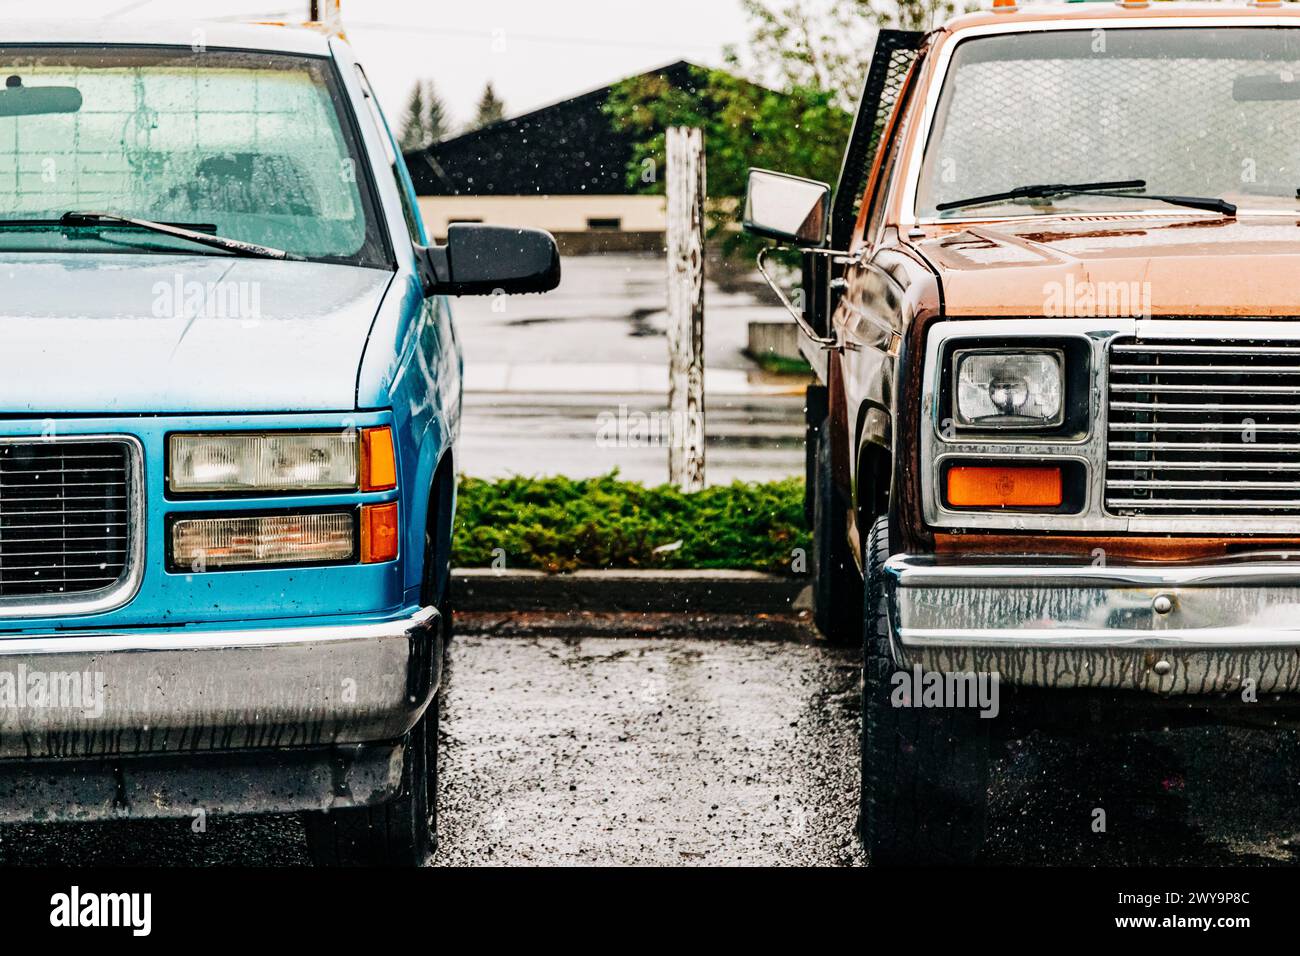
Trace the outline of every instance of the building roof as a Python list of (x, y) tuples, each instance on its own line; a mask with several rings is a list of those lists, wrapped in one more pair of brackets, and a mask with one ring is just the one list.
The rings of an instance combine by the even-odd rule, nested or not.
[[(615, 195), (635, 192), (627, 185), (627, 167), (633, 156), (635, 137), (616, 129), (603, 109), (615, 85), (610, 85), (484, 127), (404, 154), (419, 195)], [(640, 75), (661, 76), (676, 87), (689, 88), (694, 86), (695, 66), (686, 61), (679, 61)]]
[(191, 20), (174, 20), (155, 22), (144, 20), (27, 20), (13, 19), (5, 22), (1, 42), (5, 45), (37, 44), (64, 45), (90, 44), (99, 45), (125, 44), (140, 45), (192, 46), (199, 37), (205, 47), (316, 55), (329, 55), (328, 38), (321, 32), (303, 27)]

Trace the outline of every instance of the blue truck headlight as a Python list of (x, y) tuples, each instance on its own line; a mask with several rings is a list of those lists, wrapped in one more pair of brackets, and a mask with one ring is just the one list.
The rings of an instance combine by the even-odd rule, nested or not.
[(168, 464), (168, 491), (178, 494), (274, 492), (301, 492), (357, 489), (358, 483), (358, 444), (355, 430), (323, 432), (235, 432), (215, 434), (174, 434), (169, 437)]
[(358, 555), (358, 526), (356, 510), (211, 517), (201, 516), (178, 517), (170, 523), (171, 570), (185, 572), (261, 567), (277, 567), (305, 564), (319, 565), (354, 561)]

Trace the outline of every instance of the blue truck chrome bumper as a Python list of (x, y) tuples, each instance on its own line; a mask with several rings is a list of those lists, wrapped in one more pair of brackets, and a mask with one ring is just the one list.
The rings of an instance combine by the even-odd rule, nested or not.
[(895, 655), (900, 664), (945, 672), (996, 672), (1007, 684), (1040, 687), (1129, 689), (1169, 695), (1225, 693), (1251, 689), (1260, 694), (1300, 692), (1300, 562), (1240, 561), (1213, 564), (1112, 567), (1049, 564), (1041, 558), (1007, 559), (988, 564), (902, 555), (890, 559), (885, 568)]
[(186, 816), (196, 813), (237, 813), (318, 810), (378, 803), (398, 794), (403, 766), (402, 739), (431, 703), (440, 683), (444, 635), (442, 617), (432, 607), (392, 620), (349, 624), (309, 623), (280, 627), (82, 632), (0, 639), (0, 822)]
[(0, 758), (58, 758), (359, 744), (400, 738), (414, 725), (438, 688), (442, 654), (441, 618), (435, 608), (425, 608), (407, 616), (380, 622), (341, 624), (306, 622), (295, 626), (234, 629), (146, 629), (118, 632), (74, 632), (0, 639)]

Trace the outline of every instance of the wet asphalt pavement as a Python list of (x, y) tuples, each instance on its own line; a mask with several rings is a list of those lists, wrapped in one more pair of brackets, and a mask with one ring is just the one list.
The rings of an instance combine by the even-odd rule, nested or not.
[(440, 864), (792, 864), (835, 865), (859, 860), (851, 831), (855, 809), (857, 656), (790, 642), (612, 638), (458, 639), (449, 702), (463, 701), (463, 710), (446, 725)]
[[(550, 293), (501, 299), (465, 297), (454, 300), (452, 307), (467, 366), (477, 362), (580, 363), (647, 363), (667, 367), (667, 267), (664, 255), (644, 253), (609, 253), (564, 257), (560, 287)], [(712, 261), (706, 274), (704, 359), (707, 367), (740, 369), (753, 367), (743, 355), (749, 321), (786, 321), (786, 314), (775, 297), (752, 269), (732, 269), (723, 275)]]
[[(440, 847), (436, 865), (654, 864), (859, 865), (865, 862), (851, 831), (856, 813), (859, 661), (855, 650), (829, 647), (807, 636), (792, 639), (577, 636), (510, 637), (460, 633), (451, 644), (442, 704), (439, 813)], [(993, 789), (991, 862), (1006, 864), (1262, 864), (1294, 861), (1287, 840), (1299, 830), (1300, 746), (1293, 731), (1255, 730), (1185, 730), (1088, 741), (1033, 736), (1002, 748)], [(188, 821), (0, 827), (0, 864), (294, 865), (307, 863), (301, 823), (292, 816), (210, 820), (207, 833), (194, 834)], [(1091, 825), (1096, 807), (1107, 810), (1107, 832), (1094, 834)]]
[[(517, 474), (592, 477), (618, 469), (623, 478), (657, 484), (667, 478), (667, 450), (656, 442), (597, 441), (602, 420), (626, 415), (655, 417), (667, 409), (666, 266), (662, 255), (625, 253), (565, 257), (561, 287), (545, 295), (492, 300), (464, 296), (452, 305), (464, 354), (467, 386), (457, 468), (473, 477), (496, 478)], [(708, 483), (773, 480), (801, 474), (804, 466), (803, 381), (795, 377), (784, 382), (784, 394), (715, 392), (709, 383), (705, 419)], [(756, 275), (744, 269), (706, 282), (705, 363), (708, 369), (743, 372), (772, 386), (774, 380), (760, 375), (745, 354), (749, 321), (786, 322), (786, 314)], [(509, 366), (523, 372), (516, 379), (540, 378), (551, 385), (514, 390), (483, 370)], [(613, 393), (595, 385), (610, 366), (628, 370)], [(631, 373), (638, 369), (658, 372), (640, 383)], [(565, 370), (560, 379), (545, 374), (558, 362)]]

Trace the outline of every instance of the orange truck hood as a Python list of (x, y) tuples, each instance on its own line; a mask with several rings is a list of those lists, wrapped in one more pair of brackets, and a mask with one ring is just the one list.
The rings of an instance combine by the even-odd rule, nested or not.
[[(914, 243), (940, 275), (946, 316), (1021, 316), (1070, 317), (1151, 315), (1300, 316), (1300, 217), (1261, 216), (1232, 219), (1175, 215), (1166, 217), (1102, 216), (1045, 217), (951, 227)], [(1106, 304), (1123, 303), (1117, 314)]]

